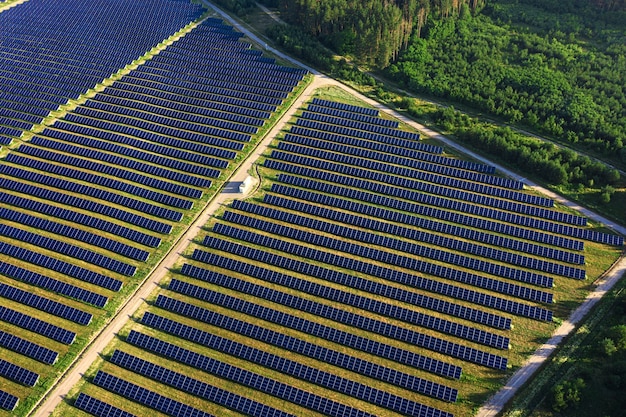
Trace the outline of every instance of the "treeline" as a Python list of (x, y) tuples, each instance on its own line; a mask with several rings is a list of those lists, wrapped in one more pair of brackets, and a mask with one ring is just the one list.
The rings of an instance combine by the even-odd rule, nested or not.
[(581, 156), (574, 151), (516, 133), (510, 127), (497, 127), (479, 122), (457, 111), (452, 106), (438, 110), (434, 117), (437, 123), (454, 134), (461, 141), (470, 145), (495, 159), (503, 161), (521, 171), (530, 173), (535, 177), (553, 185), (566, 187), (575, 190), (587, 187), (601, 189), (601, 200), (605, 203), (609, 202), (612, 195), (615, 191), (614, 186), (620, 181), (620, 175), (617, 170), (609, 168), (606, 164), (592, 160), (585, 156)]
[(384, 68), (397, 58), (399, 53), (408, 46), (411, 36), (415, 33), (419, 33), (430, 15), (445, 17), (467, 13), (483, 5), (484, 0), (320, 0), (316, 1), (300, 0), (277, 0), (282, 19), (300, 28), (340, 54), (352, 56), (360, 62), (380, 68)]

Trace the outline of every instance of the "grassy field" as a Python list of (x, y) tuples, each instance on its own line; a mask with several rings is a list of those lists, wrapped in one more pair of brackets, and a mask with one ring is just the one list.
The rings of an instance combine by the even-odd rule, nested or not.
[[(334, 322), (308, 313), (298, 312), (299, 317), (410, 351), (423, 352), (429, 356), (463, 366), (463, 376), (457, 381), (440, 377), (294, 330), (239, 313), (233, 310), (175, 293), (167, 289), (168, 280), (175, 278), (240, 299), (292, 314), (292, 309), (266, 300), (219, 286), (198, 281), (181, 275), (179, 269), (185, 263), (216, 271), (247, 282), (340, 308), (345, 311), (363, 314), (359, 309), (334, 303), (320, 297), (309, 295), (239, 273), (215, 268), (190, 259), (193, 249), (202, 248), (202, 239), (206, 234), (215, 235), (211, 230), (215, 223), (226, 223), (222, 216), (226, 208), (221, 208), (188, 248), (161, 287), (133, 317), (125, 329), (103, 354), (103, 361), (93, 365), (85, 380), (70, 393), (65, 401), (55, 412), (56, 416), (84, 415), (70, 405), (80, 390), (139, 415), (160, 414), (122, 399), (87, 382), (101, 369), (166, 394), (179, 401), (219, 415), (238, 415), (212, 403), (133, 375), (106, 361), (115, 349), (121, 349), (172, 369), (181, 369), (189, 375), (276, 408), (288, 410), (300, 416), (317, 416), (314, 412), (299, 407), (273, 396), (259, 392), (222, 378), (214, 377), (138, 349), (125, 342), (125, 336), (132, 329), (157, 336), (163, 340), (199, 352), (210, 357), (323, 396), (378, 415), (395, 416), (393, 412), (312, 384), (286, 376), (275, 371), (212, 349), (207, 349), (178, 337), (144, 326), (138, 322), (145, 311), (150, 311), (216, 335), (356, 381), (448, 411), (459, 417), (469, 416), (519, 368), (527, 356), (549, 337), (558, 324), (581, 302), (592, 287), (594, 280), (613, 264), (620, 252), (615, 248), (588, 242), (584, 243), (588, 279), (580, 281), (555, 276), (554, 294), (556, 303), (549, 307), (554, 311), (555, 321), (550, 323), (537, 321), (499, 312), (497, 314), (513, 319), (513, 330), (503, 333), (511, 339), (511, 348), (507, 353), (466, 341), (458, 342), (486, 351), (507, 356), (510, 367), (503, 372), (451, 358), (441, 354), (421, 350), (394, 339)], [(456, 404), (448, 404), (380, 382), (236, 333), (162, 310), (153, 305), (158, 293), (197, 305), (212, 311), (323, 346), (458, 389), (461, 394)], [(365, 293), (352, 288), (293, 272), (287, 273), (295, 277), (416, 311), (423, 311), (412, 305)], [(261, 204), (262, 198), (276, 179), (277, 173), (262, 166), (263, 158), (256, 163), (262, 178), (259, 192), (250, 197), (249, 201)], [(359, 101), (342, 90), (325, 88), (316, 91), (315, 97), (361, 105)], [(339, 271), (411, 291), (407, 286), (333, 267)], [(403, 326), (408, 324), (387, 317), (369, 314), (379, 320)], [(475, 305), (438, 295), (441, 299), (469, 307)], [(488, 327), (460, 320), (456, 321), (484, 330), (494, 330)], [(210, 250), (236, 260), (246, 261), (238, 256)], [(420, 332), (435, 336), (439, 333), (419, 327)], [(233, 239), (219, 236), (225, 240), (241, 243)], [(455, 282), (461, 288), (473, 288)], [(275, 143), (265, 155), (267, 159)], [(425, 143), (437, 144), (428, 138)], [(458, 341), (455, 337), (449, 336), (449, 340)], [(280, 253), (267, 248), (267, 252)], [(390, 267), (373, 261), (373, 264)], [(506, 299), (514, 298), (497, 294)], [(556, 209), (566, 211), (561, 206)]]

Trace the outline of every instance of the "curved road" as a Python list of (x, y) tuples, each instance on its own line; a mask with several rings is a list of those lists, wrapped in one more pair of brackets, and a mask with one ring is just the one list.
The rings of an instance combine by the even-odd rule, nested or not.
[[(228, 186), (212, 200), (167, 255), (155, 268), (152, 273), (118, 312), (111, 321), (91, 343), (31, 415), (38, 417), (46, 417), (51, 415), (56, 407), (77, 383), (92, 364), (99, 359), (99, 355), (149, 295), (158, 288), (158, 284), (167, 274), (172, 266), (177, 262), (189, 243), (200, 231), (217, 209), (230, 199), (243, 197), (243, 195), (229, 191), (247, 177), (254, 163), (285, 124), (319, 86), (332, 85), (340, 87), (376, 108), (412, 126), (427, 136), (435, 138), (455, 149), (485, 163), (493, 165), (490, 161), (465, 149), (441, 135), (388, 108), (331, 78), (266, 45), (266, 43), (229, 16), (211, 4), (204, 2), (208, 7), (213, 9), (227, 21), (251, 39), (266, 49), (297, 66), (305, 68), (314, 75), (314, 80), (266, 136), (257, 148), (237, 170), (230, 179), (232, 186)], [(557, 329), (552, 338), (533, 355), (526, 364), (512, 377), (504, 388), (499, 392), (480, 410), (478, 415), (482, 417), (495, 416), (523, 383), (530, 378), (539, 366), (556, 347), (563, 337), (573, 330), (574, 326), (626, 270), (626, 258), (622, 258), (613, 271), (572, 315), (569, 320)], [(583, 211), (588, 217), (608, 225), (621, 234), (626, 234), (626, 229), (557, 196), (560, 202)], [(518, 175), (495, 164), (499, 171), (517, 179), (521, 179)], [(528, 185), (554, 198), (554, 194), (534, 184), (526, 182)]]

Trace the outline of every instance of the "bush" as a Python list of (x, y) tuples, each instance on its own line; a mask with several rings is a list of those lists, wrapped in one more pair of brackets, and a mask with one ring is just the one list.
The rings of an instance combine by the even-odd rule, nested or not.
[(572, 406), (576, 406), (580, 401), (581, 392), (585, 387), (585, 381), (581, 378), (575, 378), (577, 379), (562, 382), (554, 387), (552, 391), (553, 399), (552, 407), (554, 411), (560, 412)]

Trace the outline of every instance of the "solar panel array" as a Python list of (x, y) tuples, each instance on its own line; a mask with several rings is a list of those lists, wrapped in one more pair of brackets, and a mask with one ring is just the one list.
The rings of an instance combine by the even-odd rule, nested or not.
[[(11, 118), (0, 118), (0, 124), (16, 130), (4, 133), (18, 138), (23, 130), (29, 130), (51, 111), (80, 95), (137, 58), (188, 23), (200, 17), (202, 10), (200, 6), (181, 0), (152, 0), (141, 4), (133, 5), (117, 0), (113, 2), (86, 2), (78, 0), (67, 0), (50, 4), (41, 0), (35, 0), (3, 11), (0, 17), (0, 54), (3, 82), (0, 91), (1, 108), (12, 109)], [(77, 20), (85, 23), (76, 26)], [(65, 19), (57, 19), (60, 14)]]
[[(279, 172), (261, 200), (234, 201), (197, 242), (207, 248), (196, 248), (139, 322), (158, 336), (132, 331), (125, 342), (155, 352), (176, 363), (178, 352), (193, 356), (200, 353), (183, 349), (176, 340), (180, 339), (256, 364), (248, 370), (255, 373), (259, 366), (405, 415), (447, 415), (446, 406), (429, 410), (403, 407), (423, 395), (440, 402), (455, 402), (460, 390), (454, 380), (461, 376), (460, 364), (471, 363), (499, 370), (506, 369), (510, 332), (517, 317), (551, 322), (552, 286), (556, 279), (585, 278), (582, 235), (587, 237), (584, 218), (552, 209), (553, 201), (524, 192), (522, 183), (493, 176), (491, 167), (463, 162), (407, 144), (419, 142), (397, 133), (393, 123), (380, 121), (377, 112), (317, 99), (307, 110), (334, 118), (351, 119), (351, 123), (326, 119), (352, 130), (321, 129), (325, 124), (305, 127), (298, 118), (292, 129), (267, 157), (263, 166)], [(377, 390), (357, 389), (359, 377), (353, 373), (411, 391), (411, 397), (370, 394)], [(419, 371), (419, 377), (391, 369), (387, 364), (396, 363)], [(587, 240), (621, 243), (620, 239), (604, 233)], [(372, 137), (371, 125), (391, 129)], [(158, 332), (168, 333), (175, 341), (165, 343)], [(289, 359), (275, 354), (277, 348), (290, 352)], [(433, 381), (442, 376), (452, 379), (450, 385)], [(304, 357), (325, 365), (310, 368)], [(253, 348), (245, 343), (250, 338), (259, 344)], [(342, 377), (332, 367), (343, 368)], [(309, 407), (293, 398), (287, 400)], [(398, 347), (413, 346), (415, 351)]]
[[(0, 165), (0, 276), (0, 298), (8, 301), (6, 309), (0, 310), (0, 321), (17, 333), (42, 340), (42, 350), (9, 338), (2, 340), (24, 356), (28, 352), (49, 365), (71, 351), (55, 347), (86, 340), (92, 318), (105, 314), (106, 304), (136, 275), (145, 274), (156, 250), (174, 232), (192, 209), (208, 200), (207, 192), (245, 147), (299, 83), (307, 72), (278, 65), (240, 39), (241, 35), (218, 20), (202, 18), (204, 7), (184, 0), (148, 0), (137, 5), (118, 0), (112, 2), (65, 0), (49, 5), (41, 0), (29, 1), (0, 13), (0, 143), (11, 147)], [(42, 121), (69, 100), (74, 100), (114, 74), (116, 81), (44, 128)], [(118, 72), (194, 20), (194, 27), (123, 77)], [(95, 399), (80, 403), (101, 413), (124, 413)], [(16, 311), (19, 304), (25, 306), (25, 312)], [(39, 124), (29, 135), (21, 134)]]

